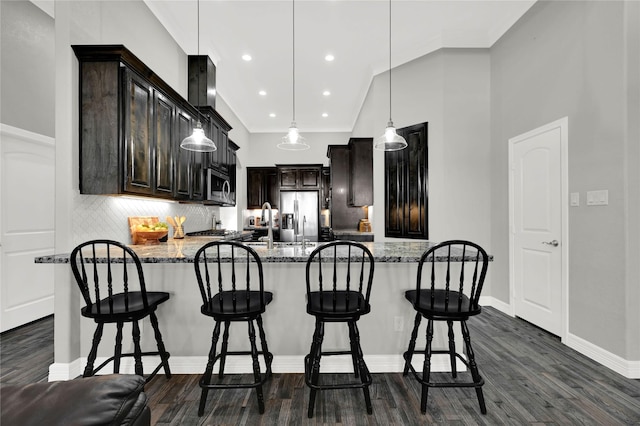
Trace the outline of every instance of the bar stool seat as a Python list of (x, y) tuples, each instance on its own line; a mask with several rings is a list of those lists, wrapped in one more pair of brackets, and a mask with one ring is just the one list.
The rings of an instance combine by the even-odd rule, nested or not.
[[(361, 316), (369, 313), (371, 309), (369, 301), (374, 270), (374, 258), (366, 246), (356, 242), (339, 240), (327, 243), (317, 247), (309, 256), (306, 267), (307, 301), (307, 313), (315, 317), (315, 329), (309, 354), (304, 358), (305, 382), (310, 389), (310, 396), (308, 408), (308, 418), (313, 417), (316, 394), (318, 390), (363, 388), (367, 413), (372, 415), (372, 408), (369, 390), (372, 381), (372, 377), (364, 360), (357, 323)], [(353, 363), (354, 375), (359, 381), (348, 381), (332, 384), (322, 384), (320, 378), (320, 364), (322, 356), (350, 355)], [(323, 334), (326, 322), (335, 323), (346, 323), (349, 331), (350, 350), (322, 351)]]
[[(85, 301), (85, 306), (81, 308), (81, 314), (85, 317), (93, 319), (97, 324), (83, 377), (92, 376), (112, 361), (114, 373), (119, 373), (121, 358), (126, 357), (134, 357), (135, 374), (143, 376), (142, 356), (160, 356), (161, 362), (146, 379), (147, 383), (163, 367), (166, 377), (170, 379), (171, 373), (168, 361), (170, 355), (165, 348), (155, 312), (159, 305), (169, 300), (170, 294), (166, 292), (147, 292), (141, 261), (133, 250), (120, 242), (109, 240), (91, 240), (76, 246), (69, 257), (73, 274)], [(101, 340), (104, 324), (115, 323), (117, 327), (114, 355), (106, 360), (94, 369), (98, 346)], [(140, 345), (140, 328), (138, 322), (148, 316), (153, 329), (158, 351), (142, 352)], [(134, 353), (122, 353), (122, 332), (124, 323), (131, 323), (134, 348)]]
[[(202, 390), (197, 416), (203, 416), (209, 389), (256, 388), (259, 412), (264, 414), (265, 408), (262, 386), (271, 375), (271, 367), (273, 356), (269, 351), (263, 326), (262, 315), (273, 298), (273, 293), (264, 290), (262, 263), (258, 254), (250, 247), (236, 241), (216, 241), (205, 244), (197, 251), (194, 260), (195, 271), (203, 303), (201, 307), (201, 314), (214, 318), (214, 327), (207, 365), (199, 383)], [(252, 383), (212, 383), (214, 365), (219, 361), (218, 379), (223, 379), (226, 360), (228, 356), (251, 356), (254, 379)], [(247, 322), (250, 350), (228, 351), (229, 330), (231, 322)], [(264, 375), (260, 372), (259, 358), (260, 354), (265, 359), (266, 371)], [(217, 354), (217, 347), (222, 323), (224, 328), (221, 350)], [(254, 321), (257, 325), (261, 343), (261, 352), (257, 348)]]

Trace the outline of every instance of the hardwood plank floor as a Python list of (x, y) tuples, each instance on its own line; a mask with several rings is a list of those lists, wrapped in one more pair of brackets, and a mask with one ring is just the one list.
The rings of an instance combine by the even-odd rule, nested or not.
[[(559, 339), (521, 320), (512, 318), (491, 308), (484, 308), (483, 313), (469, 322), (472, 341), (481, 373), (485, 379), (484, 391), (488, 414), (481, 415), (474, 389), (431, 389), (429, 395), (427, 413), (423, 416), (419, 410), (420, 387), (415, 379), (397, 374), (374, 374), (371, 389), (373, 415), (366, 415), (362, 390), (343, 390), (323, 391), (318, 394), (314, 419), (307, 419), (306, 412), (309, 391), (301, 374), (274, 374), (264, 387), (266, 409), (264, 415), (259, 415), (254, 389), (210, 390), (204, 417), (198, 418), (197, 411), (200, 393), (197, 375), (175, 375), (170, 381), (160, 374), (146, 386), (154, 425), (416, 425), (421, 424), (456, 425), (640, 425), (640, 380), (627, 379), (561, 344)], [(0, 335), (0, 386), (9, 383), (25, 383), (46, 380), (49, 363), (53, 363), (53, 320), (49, 318)], [(224, 378), (228, 382), (251, 381), (249, 375), (234, 375)], [(341, 375), (325, 375), (322, 380), (340, 380)]]

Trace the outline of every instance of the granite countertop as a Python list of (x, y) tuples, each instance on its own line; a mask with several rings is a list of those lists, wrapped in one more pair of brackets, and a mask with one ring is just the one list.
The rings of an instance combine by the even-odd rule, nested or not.
[[(208, 242), (225, 239), (221, 237), (211, 237), (193, 236), (178, 240), (170, 239), (166, 242), (148, 245), (131, 245), (143, 263), (193, 263), (195, 253), (200, 247)], [(411, 263), (418, 262), (424, 251), (436, 243), (422, 240), (415, 242), (368, 242), (363, 244), (368, 247), (374, 256), (375, 262), (394, 263)], [(269, 251), (265, 243), (255, 243), (247, 242), (259, 255), (263, 263), (305, 263), (309, 255), (320, 243), (314, 243), (303, 250), (300, 245), (278, 245)], [(47, 263), (62, 264), (69, 263), (69, 253), (35, 257), (35, 263)], [(338, 257), (340, 261), (346, 261), (346, 253), (339, 250)], [(224, 261), (231, 261), (228, 256)], [(106, 257), (100, 260), (106, 261)]]
[(333, 231), (334, 235), (338, 235), (342, 236), (349, 235), (374, 235), (374, 233), (372, 232), (363, 232), (358, 230), (344, 229), (333, 229)]

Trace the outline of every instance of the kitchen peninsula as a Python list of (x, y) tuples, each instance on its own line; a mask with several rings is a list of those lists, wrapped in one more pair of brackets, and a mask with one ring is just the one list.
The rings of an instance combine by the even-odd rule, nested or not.
[[(193, 267), (194, 253), (213, 237), (187, 237), (180, 240), (169, 239), (166, 243), (132, 246), (142, 261), (148, 289), (171, 292), (171, 299), (160, 308), (157, 313), (166, 347), (171, 354), (170, 364), (173, 372), (180, 374), (201, 374), (205, 365), (211, 337), (211, 320), (200, 313), (201, 300)], [(372, 312), (360, 320), (361, 342), (367, 363), (372, 372), (400, 372), (403, 367), (402, 353), (405, 351), (414, 317), (414, 311), (404, 297), (404, 291), (414, 288), (418, 262), (422, 253), (435, 243), (426, 241), (406, 242), (364, 243), (373, 253), (376, 263), (371, 298)], [(302, 248), (300, 244), (281, 243), (269, 251), (264, 243), (248, 243), (257, 251), (263, 264), (265, 290), (273, 292), (274, 298), (263, 316), (268, 344), (274, 355), (273, 372), (303, 372), (303, 357), (308, 353), (314, 326), (314, 319), (306, 313), (305, 267), (308, 256), (318, 243)], [(80, 321), (80, 334), (81, 356), (85, 357), (88, 352), (94, 324), (79, 316), (81, 298), (78, 293), (77, 312), (55, 312), (55, 327), (71, 327), (72, 321)], [(327, 328), (323, 347), (340, 349), (348, 339), (348, 328), (333, 324)], [(50, 379), (72, 378), (85, 362), (84, 358), (69, 364), (53, 364), (50, 372)], [(348, 371), (352, 368), (350, 358), (332, 357), (323, 362), (323, 371)], [(52, 263), (62, 267), (69, 267), (69, 253), (35, 258), (35, 263)], [(228, 373), (245, 373), (251, 371), (250, 359), (229, 360)], [(246, 337), (236, 324), (230, 338), (230, 349), (246, 346)], [(432, 360), (434, 371), (448, 370), (448, 359), (444, 356)], [(153, 336), (143, 332), (142, 348), (154, 346)], [(100, 347), (98, 357), (105, 356), (113, 349), (107, 343)], [(446, 341), (435, 339), (434, 346), (444, 346)], [(339, 262), (346, 262), (347, 258), (339, 252)], [(145, 367), (153, 365), (153, 362), (146, 362)], [(123, 371), (127, 371), (128, 365), (123, 364)], [(110, 337), (106, 335), (103, 341), (108, 342)], [(76, 287), (75, 281), (68, 284)]]

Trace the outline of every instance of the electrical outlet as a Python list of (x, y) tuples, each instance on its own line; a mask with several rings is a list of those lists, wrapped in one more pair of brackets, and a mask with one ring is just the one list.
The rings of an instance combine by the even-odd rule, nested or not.
[(403, 331), (403, 317), (399, 316), (395, 316), (394, 319), (394, 331)]

